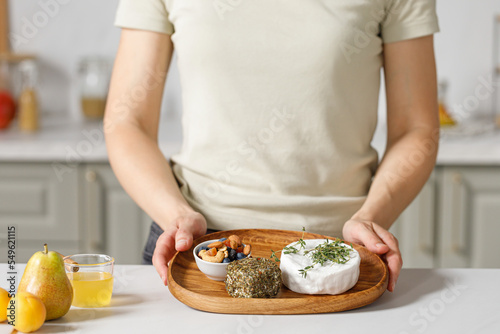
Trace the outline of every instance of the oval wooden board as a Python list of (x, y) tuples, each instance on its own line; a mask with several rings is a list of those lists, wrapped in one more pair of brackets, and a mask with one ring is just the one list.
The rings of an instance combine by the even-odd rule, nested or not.
[[(357, 284), (345, 293), (338, 295), (306, 295), (293, 292), (282, 285), (280, 293), (276, 297), (267, 299), (255, 298), (233, 298), (226, 292), (224, 282), (213, 281), (208, 278), (198, 269), (193, 256), (193, 248), (199, 243), (207, 240), (225, 237), (235, 234), (242, 238), (242, 242), (252, 246), (252, 256), (269, 258), (272, 250), (277, 251), (302, 237), (302, 232), (279, 230), (253, 229), (222, 231), (206, 235), (196, 240), (189, 251), (178, 252), (171, 261), (168, 274), (169, 283), (168, 287), (174, 297), (186, 305), (199, 310), (217, 313), (236, 314), (308, 314), (338, 312), (357, 308), (370, 304), (382, 295), (387, 288), (388, 278), (388, 272), (387, 267), (380, 257), (361, 246), (354, 244), (354, 248), (358, 251), (361, 257), (360, 274)], [(305, 233), (303, 239), (310, 239), (333, 238), (317, 234)]]

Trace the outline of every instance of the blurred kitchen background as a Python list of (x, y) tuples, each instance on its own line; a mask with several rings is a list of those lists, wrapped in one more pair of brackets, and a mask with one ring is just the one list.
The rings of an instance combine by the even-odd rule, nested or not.
[[(139, 263), (151, 220), (132, 201), (119, 185), (108, 163), (99, 116), (102, 111), (110, 71), (121, 31), (113, 25), (118, 0), (37, 0), (0, 0), (1, 7), (7, 4), (12, 54), (1, 56), (0, 88), (9, 86), (11, 94), (17, 102), (17, 115), (11, 123), (8, 113), (8, 97), (0, 96), (0, 102), (6, 105), (0, 115), (0, 163), (0, 262), (6, 262), (7, 226), (17, 226), (17, 262), (24, 262), (47, 241), (52, 249), (65, 254), (95, 252), (113, 255), (119, 263)], [(498, 88), (500, 65), (500, 0), (437, 0), (437, 6), (441, 30), (435, 37), (436, 55), (440, 82), (442, 133), (438, 163), (433, 174), (419, 196), (403, 214), (391, 230), (399, 237), (406, 267), (500, 267), (500, 182), (500, 95)], [(174, 57), (167, 81), (162, 110), (160, 146), (166, 157), (179, 150), (181, 139), (180, 119), (181, 115), (180, 86)], [(381, 91), (379, 122), (373, 145), (382, 153), (384, 148), (385, 126), (385, 97)], [(0, 8), (0, 33), (7, 22)]]

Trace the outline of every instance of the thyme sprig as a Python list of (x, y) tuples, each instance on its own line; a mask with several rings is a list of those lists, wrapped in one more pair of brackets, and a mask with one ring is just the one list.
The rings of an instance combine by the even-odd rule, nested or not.
[[(306, 244), (304, 240), (303, 239), (305, 232), (305, 227), (302, 227), (302, 232), (303, 232), (301, 237), (295, 245), (291, 245), (283, 248), (283, 250), (282, 250), (284, 254), (294, 254), (298, 253), (301, 249), (305, 249)], [(281, 250), (276, 252), (271, 249), (271, 254), (270, 258), (275, 260), (275, 262), (280, 262), (280, 260), (277, 256), (276, 254), (280, 252), (281, 252)], [(296, 249), (294, 246), (297, 244), (298, 244), (300, 245), (300, 249)]]
[(280, 260), (277, 256), (275, 251), (271, 250), (272, 253), (271, 254), (270, 258), (275, 260), (275, 262), (280, 262)]
[(309, 250), (303, 251), (305, 256), (310, 256), (313, 262), (313, 264), (304, 268), (299, 270), (299, 272), (305, 279), (307, 276), (307, 272), (312, 269), (318, 264), (323, 266), (329, 262), (333, 263), (344, 264), (348, 262), (350, 258), (350, 254), (351, 250), (348, 246), (344, 244), (338, 239), (332, 242), (327, 238), (324, 243), (320, 244), (314, 248)]

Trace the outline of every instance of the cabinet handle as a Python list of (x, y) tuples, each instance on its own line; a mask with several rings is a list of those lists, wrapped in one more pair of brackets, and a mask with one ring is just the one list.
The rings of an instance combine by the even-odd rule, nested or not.
[(92, 252), (98, 252), (102, 253), (104, 252), (102, 243), (99, 241), (91, 241), (90, 244), (90, 248)]
[(463, 223), (463, 218), (459, 211), (462, 207), (462, 196), (463, 178), (460, 173), (457, 172), (452, 175), (452, 181), (453, 185), (452, 192), (452, 204), (451, 208), (452, 212), (452, 228), (451, 233), (452, 235), (451, 250), (456, 253), (463, 253), (465, 250), (465, 246), (464, 242), (465, 236), (465, 227)]
[(434, 224), (432, 219), (425, 219), (420, 222), (418, 230), (419, 244), (420, 251), (427, 254), (434, 254), (433, 231)]
[(432, 254), (433, 252), (433, 247), (428, 245), (426, 242), (420, 242), (419, 244), (419, 248), (421, 252), (428, 254)]
[[(416, 236), (418, 250), (424, 255), (428, 255), (433, 256), (434, 250), (434, 221), (435, 209), (434, 205), (435, 201), (435, 187), (428, 182), (424, 186), (412, 205), (417, 207), (413, 214), (418, 218), (417, 228), (415, 238)], [(429, 182), (434, 182), (431, 178)]]
[(101, 185), (98, 179), (96, 170), (87, 170), (85, 173), (85, 178), (88, 183), (86, 189), (87, 205), (86, 212), (89, 218), (86, 222), (87, 228), (86, 237), (88, 241), (87, 246), (90, 252), (94, 252), (98, 253), (103, 252), (103, 235), (101, 227), (101, 214), (99, 205), (101, 193)]
[(463, 181), (462, 176), (460, 173), (457, 172), (452, 175), (452, 180), (454, 184), (459, 186), (461, 185)]
[(97, 177), (97, 175), (95, 171), (87, 171), (85, 175), (86, 180), (91, 183), (96, 181)]

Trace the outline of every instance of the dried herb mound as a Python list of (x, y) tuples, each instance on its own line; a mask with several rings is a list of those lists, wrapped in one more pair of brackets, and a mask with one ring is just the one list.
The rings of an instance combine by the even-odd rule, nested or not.
[(227, 273), (225, 282), (226, 290), (232, 297), (243, 298), (267, 298), (276, 296), (279, 292), (282, 280), (281, 271), (277, 264), (273, 260), (262, 258), (248, 258), (230, 263), (227, 267)]

